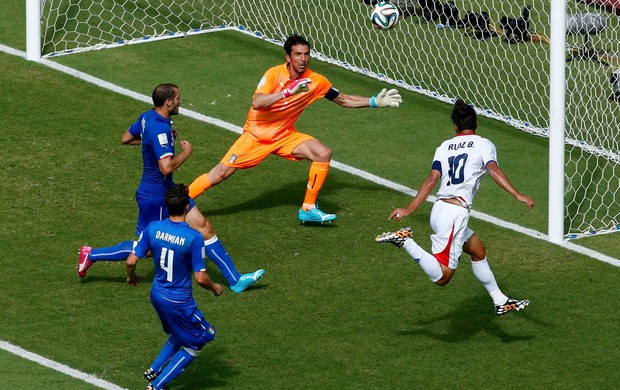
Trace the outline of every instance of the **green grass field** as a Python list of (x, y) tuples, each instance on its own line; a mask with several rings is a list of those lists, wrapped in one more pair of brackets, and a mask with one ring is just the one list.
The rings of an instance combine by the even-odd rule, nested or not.
[[(333, 169), (319, 199), (324, 210), (338, 213), (338, 222), (324, 226), (301, 226), (295, 218), (305, 186), (308, 165), (271, 158), (257, 168), (242, 172), (199, 198), (198, 205), (207, 214), (242, 272), (264, 267), (267, 273), (257, 286), (238, 296), (229, 291), (219, 298), (199, 290), (195, 295), (208, 320), (218, 328), (218, 337), (172, 385), (172, 389), (418, 389), (427, 388), (548, 389), (614, 389), (620, 387), (618, 319), (618, 268), (568, 250), (476, 219), (470, 225), (484, 239), (497, 280), (506, 294), (532, 299), (527, 311), (496, 318), (490, 298), (472, 275), (469, 261), (463, 261), (451, 284), (443, 288), (433, 285), (403, 251), (372, 242), (378, 232), (401, 227), (386, 220), (392, 208), (407, 204), (409, 196)], [(74, 272), (79, 245), (105, 246), (133, 237), (136, 209), (133, 195), (141, 174), (140, 149), (119, 145), (120, 134), (148, 105), (20, 58), (0, 53), (0, 82), (4, 91), (0, 112), (6, 127), (0, 132), (5, 166), (0, 173), (1, 191), (0, 263), (6, 274), (0, 289), (4, 309), (0, 319), (0, 339), (124, 388), (139, 389), (147, 385), (140, 376), (166, 340), (148, 298), (152, 271), (148, 260), (139, 263), (144, 282), (137, 288), (126, 287), (123, 263), (96, 264), (81, 283)], [(159, 82), (174, 82), (181, 86), (185, 108), (242, 126), (254, 87), (266, 67), (283, 61), (280, 48), (234, 33), (220, 33), (57, 58), (58, 62), (147, 96)], [(404, 91), (404, 104), (397, 110), (345, 110), (323, 100), (315, 104), (299, 119), (299, 130), (313, 134), (332, 148), (335, 160), (416, 189), (429, 170), (434, 147), (452, 135), (448, 105)], [(538, 204), (530, 213), (486, 178), (476, 199), (476, 210), (545, 233), (547, 209), (547, 141), (482, 118), (480, 133), (496, 143), (501, 164), (516, 186), (535, 198)], [(234, 133), (178, 115), (174, 125), (194, 146), (194, 153), (175, 176), (176, 181), (188, 183), (215, 164), (236, 138)], [(0, 350), (0, 388), (86, 389), (95, 387)], [(372, 95), (385, 85), (315, 61), (311, 66), (348, 94)], [(23, 30), (22, 3), (14, 0), (0, 17), (0, 44), (24, 50)], [(405, 222), (413, 227), (421, 244), (430, 247), (429, 203)], [(620, 258), (617, 234), (576, 241), (609, 256)], [(207, 269), (216, 282), (224, 281), (211, 262)]]

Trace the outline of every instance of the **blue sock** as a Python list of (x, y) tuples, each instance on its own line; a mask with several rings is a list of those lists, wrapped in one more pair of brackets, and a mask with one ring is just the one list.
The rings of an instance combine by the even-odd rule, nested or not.
[(162, 372), (163, 368), (177, 351), (182, 347), (181, 342), (175, 335), (170, 335), (170, 336), (153, 363), (150, 368), (152, 368), (158, 375)]
[(152, 382), (152, 386), (156, 389), (161, 389), (177, 377), (188, 367), (198, 354), (199, 351), (183, 347), (174, 355), (162, 373)]
[(89, 257), (90, 261), (94, 262), (99, 261), (123, 261), (127, 259), (132, 250), (134, 245), (134, 241), (124, 241), (117, 245), (109, 247), (99, 248), (93, 248), (91, 252)]
[(228, 282), (230, 286), (235, 286), (241, 275), (236, 269), (232, 259), (231, 259), (223, 245), (215, 235), (213, 238), (205, 241), (206, 254), (210, 260), (212, 260), (218, 267)]

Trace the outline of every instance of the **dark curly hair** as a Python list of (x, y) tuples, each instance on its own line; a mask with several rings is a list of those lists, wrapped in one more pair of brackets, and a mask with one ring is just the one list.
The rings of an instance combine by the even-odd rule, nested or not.
[(457, 127), (459, 131), (471, 129), (471, 130), (475, 130), (477, 127), (477, 115), (473, 107), (472, 107), (466, 103), (461, 98), (457, 98), (454, 105), (451, 115), (451, 120)]
[(168, 210), (169, 215), (174, 216), (181, 216), (184, 214), (186, 206), (189, 204), (190, 198), (189, 194), (189, 190), (187, 186), (183, 184), (177, 184), (167, 190), (165, 196), (165, 200), (166, 206)]
[(289, 55), (291, 54), (292, 48), (295, 45), (299, 45), (299, 44), (308, 46), (310, 49), (310, 45), (309, 43), (303, 36), (296, 34), (291, 34), (286, 40), (284, 44), (284, 49), (286, 54)]

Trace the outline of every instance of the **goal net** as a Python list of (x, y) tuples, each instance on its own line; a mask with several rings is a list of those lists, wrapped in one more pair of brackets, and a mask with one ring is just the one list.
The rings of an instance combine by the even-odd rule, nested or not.
[[(520, 130), (545, 137), (549, 136), (550, 74), (549, 46), (550, 22), (550, 1), (456, 0), (450, 3), (442, 0), (393, 0), (402, 13), (398, 25), (390, 31), (378, 31), (371, 26), (369, 15), (374, 0), (221, 0), (217, 2), (193, 0), (42, 0), (42, 56), (48, 57), (81, 51), (229, 29), (234, 29), (280, 44), (291, 32), (299, 32), (312, 40), (313, 57), (449, 103), (458, 96), (474, 105), (480, 114), (502, 121)], [(565, 238), (571, 238), (620, 230), (620, 0), (567, 0), (565, 156)]]

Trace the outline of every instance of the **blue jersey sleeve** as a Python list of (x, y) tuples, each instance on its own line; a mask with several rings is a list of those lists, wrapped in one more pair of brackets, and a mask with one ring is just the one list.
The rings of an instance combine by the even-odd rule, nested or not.
[(194, 272), (206, 271), (205, 256), (205, 248), (203, 238), (199, 232), (195, 237), (192, 243), (192, 267)]
[(147, 132), (150, 144), (157, 159), (160, 160), (164, 158), (174, 156), (174, 147), (172, 135), (170, 127), (157, 123), (157, 125), (153, 127), (152, 131)]
[[(144, 258), (148, 256), (147, 255), (149, 251), (150, 246), (149, 241), (150, 233), (144, 234), (144, 230), (140, 235), (138, 242), (133, 251), (133, 252), (136, 256), (140, 258)], [(145, 230), (145, 231), (149, 229), (149, 225)]]
[(137, 137), (141, 137), (143, 132), (143, 127), (144, 121), (142, 116), (139, 116), (141, 117), (128, 128), (129, 132), (132, 136)]

